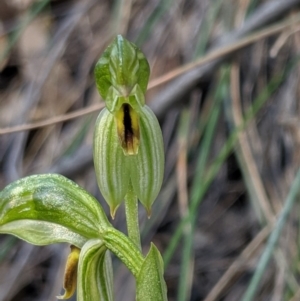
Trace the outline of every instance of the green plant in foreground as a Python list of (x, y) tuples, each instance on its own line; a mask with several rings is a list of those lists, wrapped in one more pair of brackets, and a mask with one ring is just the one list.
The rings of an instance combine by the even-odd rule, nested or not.
[(119, 205), (125, 199), (128, 236), (115, 229), (109, 222), (102, 208), (96, 199), (75, 183), (60, 175), (54, 174), (35, 175), (24, 178), (10, 184), (0, 192), (0, 233), (12, 234), (30, 243), (37, 245), (45, 245), (62, 242), (71, 243), (71, 251), (66, 264), (64, 282), (65, 293), (58, 299), (69, 299), (77, 288), (77, 300), (113, 300), (113, 278), (110, 251), (116, 255), (127, 267), (136, 279), (136, 300), (145, 301), (154, 301), (167, 300), (165, 282), (163, 278), (163, 264), (161, 256), (156, 247), (152, 244), (146, 257), (141, 252), (137, 208), (139, 199), (150, 215), (152, 205), (160, 189), (163, 176), (164, 160), (162, 136), (158, 122), (151, 110), (145, 104), (144, 95), (146, 91), (149, 75), (149, 66), (147, 60), (139, 49), (120, 35), (110, 44), (96, 65), (95, 74), (97, 87), (107, 106), (100, 113), (95, 126), (94, 143), (94, 161), (98, 185), (114, 216)]

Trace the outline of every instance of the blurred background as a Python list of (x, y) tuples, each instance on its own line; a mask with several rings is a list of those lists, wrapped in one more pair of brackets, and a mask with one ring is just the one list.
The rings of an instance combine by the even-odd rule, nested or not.
[[(140, 217), (144, 254), (148, 251), (150, 241), (154, 242), (162, 253), (165, 261), (165, 276), (170, 301), (239, 301), (248, 288), (262, 253), (266, 247), (275, 222), (286, 208), (282, 231), (269, 263), (262, 271), (255, 300), (294, 301), (300, 300), (300, 263), (299, 206), (295, 192), (292, 201), (286, 197), (294, 193), (298, 185), (292, 187), (300, 162), (300, 109), (299, 102), (300, 0), (113, 0), (0, 0), (0, 190), (12, 181), (31, 174), (48, 173), (60, 173), (75, 181), (97, 197), (108, 213), (108, 208), (97, 187), (92, 159), (93, 126), (103, 103), (96, 90), (93, 75), (94, 65), (108, 44), (120, 33), (140, 47), (149, 61), (152, 73), (146, 100), (159, 119), (164, 136), (166, 163), (163, 188), (154, 205), (152, 217), (148, 220), (144, 210), (140, 205)], [(69, 245), (32, 246), (10, 236), (0, 235), (0, 301), (51, 301), (61, 292), (65, 259), (69, 252)], [(114, 260), (116, 300), (135, 300), (134, 280), (118, 260)], [(126, 233), (123, 208), (119, 208), (113, 224)]]

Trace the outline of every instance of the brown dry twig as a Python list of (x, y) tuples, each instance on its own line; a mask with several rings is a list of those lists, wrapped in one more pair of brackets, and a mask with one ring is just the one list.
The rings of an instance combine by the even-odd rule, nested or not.
[(0, 135), (9, 134), (11, 133), (23, 131), (30, 130), (37, 128), (41, 128), (47, 126), (54, 125), (54, 124), (66, 121), (86, 115), (100, 110), (104, 107), (104, 103), (102, 101), (101, 103), (94, 105), (66, 114), (60, 116), (56, 116), (48, 119), (33, 123), (22, 125), (1, 129), (0, 130)]

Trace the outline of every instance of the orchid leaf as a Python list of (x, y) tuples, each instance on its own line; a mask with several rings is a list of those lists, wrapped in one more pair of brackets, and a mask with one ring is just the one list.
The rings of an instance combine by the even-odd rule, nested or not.
[[(69, 242), (79, 247), (88, 239), (96, 238), (100, 237), (100, 233), (104, 231), (110, 225), (102, 209), (95, 198), (83, 189), (73, 182), (62, 176), (54, 174), (39, 175), (30, 176), (14, 182), (3, 189), (0, 193), (0, 232), (12, 234), (37, 245), (60, 242), (62, 241)], [(42, 231), (46, 231), (44, 235)]]
[(15, 236), (28, 242), (35, 245), (47, 245), (55, 243), (66, 242), (81, 248), (87, 240), (86, 238), (70, 230), (66, 227), (57, 224), (44, 221), (31, 220), (27, 220), (16, 220), (0, 226), (0, 233), (10, 234)]

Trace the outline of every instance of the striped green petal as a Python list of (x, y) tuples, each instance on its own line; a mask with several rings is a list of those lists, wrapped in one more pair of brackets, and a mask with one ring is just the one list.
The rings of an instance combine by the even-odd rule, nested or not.
[(159, 192), (162, 184), (164, 171), (164, 155), (163, 140), (161, 130), (158, 121), (156, 117), (149, 107), (145, 106), (141, 108), (139, 121), (140, 123), (140, 141), (139, 150), (137, 155), (128, 157), (131, 179), (134, 191), (141, 202), (146, 209), (149, 216), (151, 213), (151, 207)]
[(114, 115), (109, 112), (105, 107), (99, 115), (95, 126), (94, 139), (94, 150), (93, 152), (95, 169), (98, 185), (103, 196), (110, 207), (111, 215), (114, 217), (116, 210), (124, 198), (129, 186), (129, 177), (126, 165), (126, 160), (119, 142), (117, 132), (116, 124), (114, 119)]
[(113, 276), (112, 265), (111, 261), (110, 254), (102, 241), (94, 239), (87, 242), (83, 247), (80, 253), (78, 271), (77, 297), (77, 301), (113, 301)]

